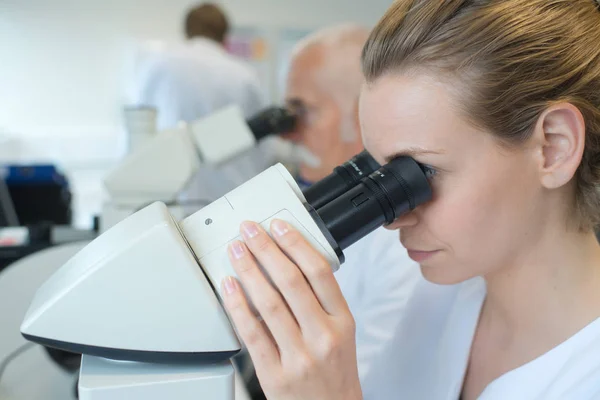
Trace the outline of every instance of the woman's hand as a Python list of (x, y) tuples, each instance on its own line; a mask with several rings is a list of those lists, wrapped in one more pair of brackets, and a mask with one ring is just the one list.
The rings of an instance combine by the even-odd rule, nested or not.
[[(250, 222), (244, 223), (241, 229), (245, 242), (234, 242), (229, 249), (229, 255), (234, 268), (248, 295), (265, 323), (260, 322), (251, 310), (239, 283), (231, 277), (225, 279), (222, 286), (224, 303), (241, 337), (248, 349), (264, 392), (269, 400), (362, 400), (357, 367), (354, 320), (328, 263), (300, 234), (284, 221), (274, 220), (270, 227), (276, 244), (258, 224)], [(259, 264), (264, 268), (279, 292), (269, 282), (259, 268)]]

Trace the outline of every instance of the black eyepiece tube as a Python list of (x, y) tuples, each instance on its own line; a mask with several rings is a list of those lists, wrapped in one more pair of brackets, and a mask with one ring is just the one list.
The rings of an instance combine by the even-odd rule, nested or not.
[(270, 107), (258, 113), (246, 121), (257, 142), (267, 136), (274, 134), (279, 134), (292, 131), (295, 127), (298, 119), (297, 114), (287, 108), (277, 107)]
[(379, 164), (367, 151), (363, 151), (345, 163), (335, 168), (331, 174), (311, 186), (303, 192), (307, 201), (313, 208), (318, 209), (324, 206), (332, 200), (340, 196), (359, 183), (373, 172), (380, 168)]
[(343, 250), (381, 226), (392, 223), (395, 219), (431, 199), (432, 193), (426, 174), (419, 164), (411, 158), (402, 156), (391, 161), (374, 172), (353, 188), (315, 211), (340, 249)]

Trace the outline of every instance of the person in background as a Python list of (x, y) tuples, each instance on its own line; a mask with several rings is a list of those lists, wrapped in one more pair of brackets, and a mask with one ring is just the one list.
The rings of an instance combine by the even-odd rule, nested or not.
[[(369, 35), (369, 31), (360, 26), (345, 24), (324, 29), (314, 33), (299, 43), (293, 51), (286, 87), (286, 104), (302, 116), (295, 130), (283, 136), (311, 153), (317, 163), (308, 162), (300, 164), (297, 180), (304, 188), (330, 174), (333, 169), (363, 150), (358, 119), (358, 100), (363, 80), (360, 63), (361, 50)], [(392, 339), (394, 331), (402, 315), (408, 297), (419, 275), (418, 265), (409, 258), (404, 248), (398, 244), (397, 234), (381, 228), (345, 250), (346, 261), (334, 275), (357, 323), (356, 343), (360, 376), (366, 376), (380, 357), (382, 349)]]
[[(185, 42), (159, 52), (150, 57), (140, 77), (139, 92), (135, 101), (138, 105), (152, 107), (157, 110), (157, 126), (159, 130), (174, 128), (181, 122), (191, 123), (232, 104), (240, 107), (245, 118), (249, 118), (266, 107), (266, 100), (256, 72), (243, 60), (227, 52), (225, 46), (230, 29), (230, 22), (222, 9), (218, 5), (206, 3), (192, 8), (186, 14), (184, 28), (186, 38)], [(277, 157), (273, 155), (274, 142), (268, 139), (223, 165), (203, 165), (177, 199), (188, 216), (218, 198), (275, 163)]]
[(181, 121), (192, 122), (231, 104), (240, 106), (245, 116), (249, 117), (265, 106), (265, 100), (257, 74), (245, 61), (227, 52), (225, 45), (230, 28), (230, 22), (222, 9), (216, 5), (207, 3), (191, 8), (186, 14), (184, 26), (186, 41), (161, 52), (151, 59), (139, 87), (139, 94), (137, 100), (140, 104), (156, 108), (157, 112), (157, 126), (159, 130), (173, 128)]
[(304, 162), (299, 165), (299, 180), (308, 185), (326, 176), (336, 167), (363, 150), (358, 119), (358, 98), (363, 78), (360, 68), (360, 53), (369, 33), (364, 27), (350, 24), (345, 24), (324, 29), (309, 36), (299, 43), (292, 52), (292, 58), (286, 84), (286, 102), (288, 107), (297, 111), (302, 117), (295, 130), (283, 136), (311, 153), (314, 161), (310, 163)]

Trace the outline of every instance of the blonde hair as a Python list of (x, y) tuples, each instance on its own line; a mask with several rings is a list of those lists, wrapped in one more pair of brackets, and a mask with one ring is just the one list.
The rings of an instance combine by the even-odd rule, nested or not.
[(414, 69), (430, 71), (442, 77), (449, 77), (463, 89), (458, 102), (460, 109), (471, 122), (491, 132), (505, 145), (517, 145), (527, 140), (543, 111), (556, 102), (570, 102), (582, 112), (586, 126), (586, 140), (583, 158), (576, 174), (575, 212), (579, 229), (588, 230), (600, 225), (600, 13), (594, 0), (396, 0), (370, 35), (362, 55), (363, 72), (369, 84), (385, 74)]

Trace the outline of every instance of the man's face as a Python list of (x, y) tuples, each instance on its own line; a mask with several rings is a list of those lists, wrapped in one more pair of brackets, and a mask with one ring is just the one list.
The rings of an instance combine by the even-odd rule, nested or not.
[(335, 167), (350, 158), (353, 154), (347, 155), (340, 137), (341, 115), (339, 107), (332, 96), (326, 92), (319, 80), (319, 70), (322, 64), (322, 51), (316, 47), (306, 49), (296, 56), (292, 61), (286, 87), (286, 102), (288, 106), (298, 111), (300, 115), (299, 121), (294, 131), (289, 133), (283, 137), (302, 146), (318, 158), (320, 162), (320, 166), (301, 164), (300, 173), (303, 178), (310, 181), (317, 181), (330, 174)]

